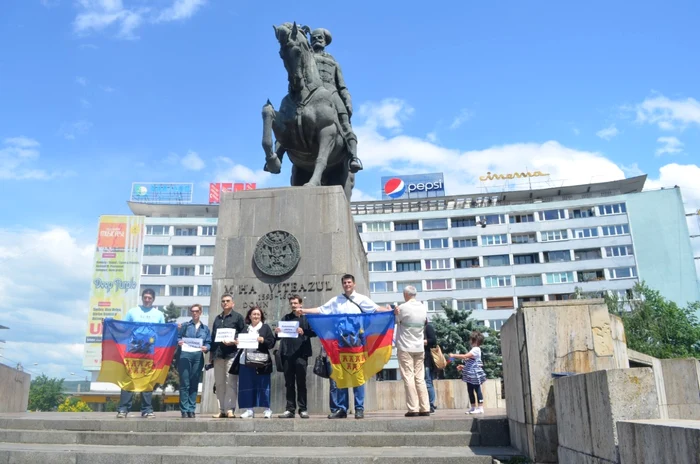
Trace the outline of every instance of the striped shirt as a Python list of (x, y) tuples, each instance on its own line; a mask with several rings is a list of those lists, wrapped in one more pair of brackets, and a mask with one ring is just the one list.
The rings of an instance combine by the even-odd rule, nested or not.
[(473, 347), (469, 353), (471, 353), (473, 357), (466, 360), (462, 373), (462, 380), (473, 385), (480, 385), (485, 382), (486, 378), (481, 358), (481, 349), (478, 347)]

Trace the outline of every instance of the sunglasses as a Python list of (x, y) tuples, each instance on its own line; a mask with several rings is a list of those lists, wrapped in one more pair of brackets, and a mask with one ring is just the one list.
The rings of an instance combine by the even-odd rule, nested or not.
[(232, 300), (221, 300), (221, 303), (227, 303), (232, 302)]

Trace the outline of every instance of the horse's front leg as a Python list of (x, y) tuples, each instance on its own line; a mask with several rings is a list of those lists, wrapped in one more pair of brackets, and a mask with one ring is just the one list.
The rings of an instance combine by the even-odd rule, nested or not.
[(306, 186), (320, 186), (323, 174), (327, 166), (329, 157), (335, 147), (337, 131), (336, 125), (332, 124), (321, 129), (319, 133), (319, 148), (313, 174)]
[(264, 171), (279, 174), (281, 171), (281, 160), (273, 150), (272, 135), (272, 124), (277, 114), (269, 100), (262, 108), (263, 128), (262, 146), (266, 156), (266, 161), (264, 167)]

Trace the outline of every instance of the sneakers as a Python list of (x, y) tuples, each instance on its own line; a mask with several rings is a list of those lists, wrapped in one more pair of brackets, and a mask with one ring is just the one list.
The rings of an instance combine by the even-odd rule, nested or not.
[[(278, 418), (284, 419), (287, 418), (294, 418), (295, 415), (294, 412), (288, 411), (286, 411), (282, 414), (278, 415)], [(301, 412), (300, 415), (301, 417)]]
[(270, 419), (272, 416), (272, 410), (270, 409), (266, 409), (264, 412), (264, 418), (266, 419)]
[(254, 417), (254, 411), (251, 409), (247, 409), (240, 417), (243, 419), (255, 418)]
[(309, 419), (310, 417), (307, 411), (300, 411), (299, 414), (300, 418), (305, 419)]
[(156, 417), (154, 413), (153, 412), (149, 412), (149, 413), (142, 414), (142, 417), (147, 419), (151, 419)]
[(120, 418), (126, 418), (128, 413), (126, 412), (120, 412), (122, 411), (118, 412), (117, 416), (115, 417)]
[(473, 407), (464, 414), (483, 414), (484, 412), (483, 407), (480, 407), (474, 408)]

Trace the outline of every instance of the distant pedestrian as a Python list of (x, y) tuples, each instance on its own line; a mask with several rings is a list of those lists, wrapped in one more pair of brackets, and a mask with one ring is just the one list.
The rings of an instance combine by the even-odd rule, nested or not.
[(465, 413), (470, 414), (483, 414), (483, 396), (481, 386), (486, 380), (486, 375), (483, 369), (480, 346), (483, 344), (484, 338), (482, 333), (474, 331), (470, 336), (471, 350), (466, 354), (448, 354), (452, 358), (467, 360), (463, 366), (458, 366), (458, 370), (462, 370), (462, 380), (467, 383), (469, 398), (472, 406), (470, 410)]

